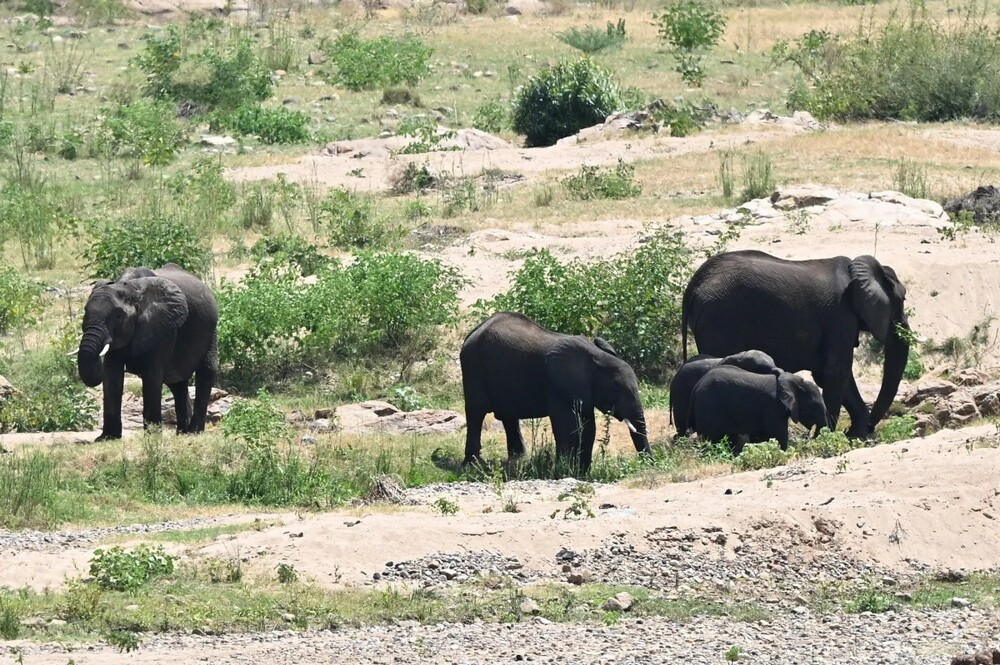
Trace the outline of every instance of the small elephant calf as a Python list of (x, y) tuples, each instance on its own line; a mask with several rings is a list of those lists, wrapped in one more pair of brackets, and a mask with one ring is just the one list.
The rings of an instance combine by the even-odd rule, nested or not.
[(700, 436), (717, 443), (727, 436), (734, 456), (742, 451), (744, 436), (750, 442), (762, 442), (772, 438), (777, 440), (782, 450), (788, 449), (788, 418), (809, 428), (815, 428), (815, 433), (828, 424), (828, 415), (820, 390), (815, 384), (796, 375), (777, 368), (767, 375), (750, 372), (734, 366), (720, 365), (706, 373), (692, 391), (688, 423)]
[(777, 367), (771, 356), (759, 350), (750, 350), (720, 358), (704, 354), (700, 354), (687, 360), (677, 371), (670, 384), (670, 394), (671, 416), (677, 435), (684, 436), (690, 431), (688, 416), (692, 391), (699, 381), (712, 369), (722, 365), (732, 365), (748, 371), (763, 374), (769, 374)]

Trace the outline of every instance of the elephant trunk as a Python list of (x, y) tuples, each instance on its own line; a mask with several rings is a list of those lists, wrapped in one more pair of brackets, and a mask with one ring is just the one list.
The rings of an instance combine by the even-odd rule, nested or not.
[(636, 404), (622, 419), (629, 427), (630, 435), (633, 443), (637, 451), (641, 453), (646, 452), (650, 452), (647, 429), (643, 410), (641, 404)]
[(101, 352), (110, 337), (105, 330), (96, 326), (92, 326), (85, 329), (78, 352), (78, 372), (81, 379), (87, 387), (96, 387), (102, 383), (104, 376)]
[[(873, 430), (875, 425), (885, 416), (895, 397), (907, 363), (909, 350), (909, 341), (907, 336), (893, 329), (888, 336), (884, 351), (885, 355), (881, 388), (871, 411), (868, 424), (869, 430)], [(908, 332), (910, 329), (905, 320), (899, 324), (902, 329)]]

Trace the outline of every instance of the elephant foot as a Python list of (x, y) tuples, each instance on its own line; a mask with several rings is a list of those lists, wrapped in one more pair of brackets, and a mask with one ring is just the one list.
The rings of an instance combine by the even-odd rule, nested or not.
[(484, 467), (484, 462), (481, 456), (477, 454), (477, 455), (466, 456), (462, 463), (462, 467), (473, 466)]
[(100, 442), (110, 440), (118, 440), (122, 438), (122, 433), (120, 432), (116, 433), (112, 432), (102, 432), (95, 440), (95, 442)]

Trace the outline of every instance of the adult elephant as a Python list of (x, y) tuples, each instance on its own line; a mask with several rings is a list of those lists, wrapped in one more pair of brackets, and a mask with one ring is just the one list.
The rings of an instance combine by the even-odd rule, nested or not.
[(769, 374), (776, 368), (774, 360), (768, 354), (755, 350), (751, 350), (720, 358), (701, 354), (685, 361), (671, 380), (670, 389), (670, 397), (671, 415), (677, 434), (682, 436), (688, 433), (689, 428), (688, 417), (691, 394), (700, 379), (712, 369), (719, 366), (735, 366), (751, 372)]
[[(122, 434), (121, 407), (125, 370), (142, 377), (143, 417), (145, 425), (160, 424), (162, 387), (165, 383), (174, 395), (178, 433), (203, 432), (210, 394), (218, 373), (217, 337), (218, 307), (212, 292), (204, 282), (172, 262), (159, 269), (128, 268), (114, 281), (102, 280), (96, 283), (85, 306), (82, 339), (77, 353), (79, 376), (87, 386), (94, 387), (103, 383), (103, 430), (97, 441), (120, 438)], [(188, 382), (196, 374), (196, 391), (193, 411), (189, 413)]]
[(519, 419), (550, 417), (558, 458), (571, 461), (584, 473), (589, 469), (596, 435), (595, 408), (616, 418), (628, 425), (635, 448), (642, 453), (649, 450), (644, 413), (639, 396), (637, 378), (629, 364), (617, 357), (607, 341), (557, 333), (546, 329), (520, 313), (502, 312), (491, 316), (474, 329), (465, 339), (460, 354), (467, 424), (465, 464), (480, 459), (482, 426), (485, 416), (492, 412), (504, 426), (509, 458), (513, 459), (526, 453), (519, 425)]
[(814, 428), (816, 434), (827, 425), (828, 415), (821, 392), (815, 384), (796, 375), (777, 368), (766, 374), (752, 372), (733, 366), (718, 366), (708, 372), (696, 385), (691, 395), (689, 422), (694, 431), (706, 439), (717, 443), (727, 438), (733, 454), (738, 455), (742, 450), (744, 441), (759, 442), (776, 439), (781, 449), (786, 451), (788, 444), (788, 419), (803, 424), (807, 429)]
[[(755, 348), (771, 355), (777, 366), (791, 372), (809, 370), (822, 391), (832, 430), (837, 423), (841, 407), (845, 404), (851, 420), (848, 436), (866, 437), (887, 412), (897, 392), (907, 360), (909, 345), (909, 328), (904, 309), (906, 289), (893, 270), (870, 256), (828, 258), (798, 261), (784, 260), (756, 250), (728, 252), (709, 258), (695, 273), (684, 291), (682, 307), (682, 344), (686, 358), (688, 326), (693, 332), (699, 351), (720, 357)], [(886, 346), (881, 389), (869, 414), (852, 373), (853, 355), (861, 331), (867, 331)]]

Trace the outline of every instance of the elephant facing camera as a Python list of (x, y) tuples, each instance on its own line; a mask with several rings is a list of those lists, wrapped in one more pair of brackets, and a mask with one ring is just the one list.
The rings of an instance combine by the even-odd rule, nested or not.
[(691, 392), (688, 425), (702, 437), (717, 443), (728, 437), (733, 455), (739, 455), (745, 443), (759, 443), (775, 438), (782, 450), (787, 450), (789, 438), (789, 419), (803, 425), (817, 435), (828, 424), (828, 415), (821, 392), (815, 384), (796, 375), (777, 368), (768, 373), (756, 373), (733, 366), (720, 365), (706, 373)]
[[(96, 283), (85, 305), (81, 342), (76, 352), (79, 376), (88, 387), (103, 386), (103, 428), (97, 441), (122, 437), (122, 398), (125, 371), (141, 376), (144, 425), (161, 425), (162, 386), (166, 384), (174, 395), (178, 433), (196, 433), (204, 430), (210, 394), (218, 373), (218, 349), (217, 338), (218, 308), (213, 293), (203, 281), (169, 262), (160, 269), (128, 268), (114, 281), (101, 280)], [(194, 376), (196, 389), (193, 409), (189, 401), (188, 385)]]
[(518, 421), (527, 418), (550, 418), (558, 459), (574, 464), (582, 473), (590, 469), (596, 434), (595, 409), (614, 417), (628, 427), (633, 444), (638, 452), (649, 452), (646, 424), (638, 390), (638, 381), (632, 367), (616, 355), (613, 348), (604, 340), (567, 335), (547, 330), (522, 314), (502, 311), (486, 319), (467, 336), (461, 348), (460, 357), (467, 426), (464, 464), (480, 461), (482, 428), (485, 416), (491, 412), (504, 426), (509, 459), (516, 459), (526, 452)]

